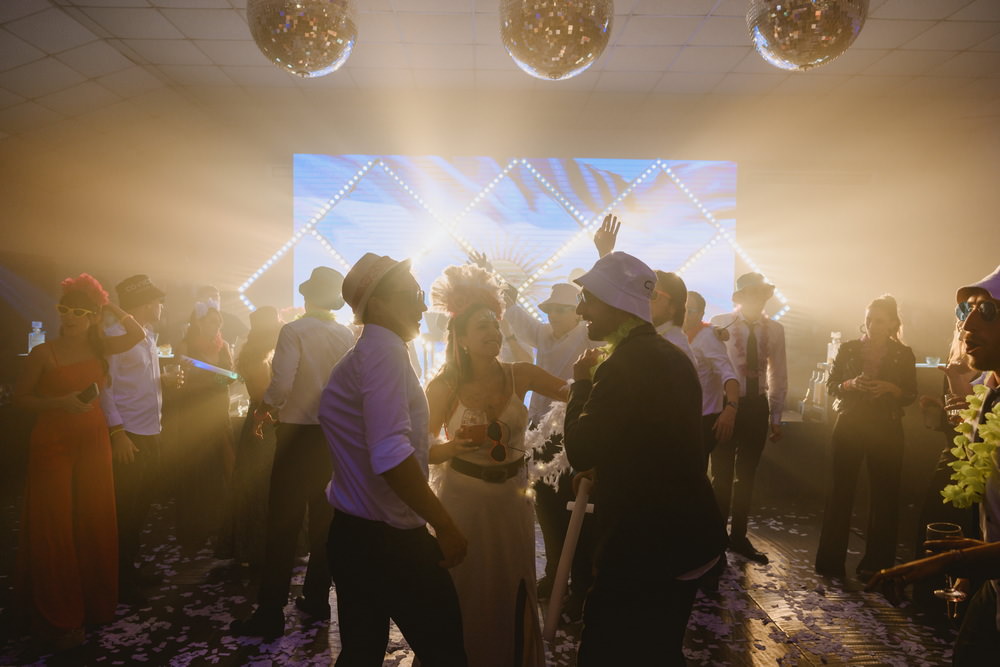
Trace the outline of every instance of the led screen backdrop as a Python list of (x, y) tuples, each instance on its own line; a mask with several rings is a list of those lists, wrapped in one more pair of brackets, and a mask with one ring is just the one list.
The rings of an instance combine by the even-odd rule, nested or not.
[[(426, 291), (445, 266), (465, 261), (469, 250), (483, 251), (508, 282), (520, 287), (529, 306), (545, 299), (553, 282), (565, 281), (575, 269), (588, 269), (597, 258), (591, 235), (609, 211), (624, 221), (616, 249), (636, 255), (656, 269), (681, 272), (690, 289), (701, 291), (709, 302), (709, 315), (730, 309), (735, 263), (736, 164), (732, 162), (649, 159), (523, 158), (296, 154), (294, 158), (294, 233), (271, 261), (288, 251), (294, 252), (295, 286), (307, 278), (314, 266), (325, 264), (344, 272), (366, 251), (413, 259), (413, 272)], [(244, 290), (271, 265), (269, 261), (244, 284)], [(297, 306), (302, 298), (295, 292)]]

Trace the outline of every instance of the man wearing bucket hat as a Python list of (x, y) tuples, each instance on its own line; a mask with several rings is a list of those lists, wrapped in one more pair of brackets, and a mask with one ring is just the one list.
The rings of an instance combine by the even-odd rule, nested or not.
[(331, 463), (318, 415), (320, 396), (334, 366), (354, 343), (354, 336), (349, 329), (335, 321), (333, 311), (345, 305), (340, 292), (344, 277), (332, 268), (320, 266), (298, 288), (305, 301), (305, 315), (281, 327), (272, 362), (272, 379), (254, 416), (258, 423), (277, 416), (276, 447), (269, 488), (264, 557), (255, 613), (247, 619), (234, 621), (230, 629), (237, 634), (274, 638), (284, 633), (284, 607), (287, 603), (298, 535), (308, 506), (310, 556), (301, 595), (295, 602), (297, 608), (312, 619), (330, 618), (330, 578), (326, 553), (326, 538), (332, 513), (324, 492), (331, 475)]
[[(120, 307), (133, 316), (146, 332), (144, 340), (125, 352), (108, 357), (108, 371), (111, 382), (106, 391), (101, 394), (101, 404), (108, 421), (112, 444), (119, 541), (119, 584), (122, 600), (136, 602), (141, 600), (141, 585), (157, 581), (155, 576), (141, 574), (138, 567), (140, 534), (156, 489), (161, 482), (160, 453), (161, 445), (162, 381), (177, 383), (183, 376), (161, 377), (155, 328), (162, 316), (165, 293), (155, 286), (146, 275), (138, 274), (125, 279), (116, 286)], [(125, 333), (122, 323), (116, 322), (105, 329), (106, 335), (115, 336)]]
[(596, 505), (598, 544), (595, 560), (595, 579), (586, 601), (578, 664), (585, 667), (594, 665), (641, 664), (648, 661), (650, 637), (660, 637), (657, 664), (685, 665), (681, 646), (700, 578), (717, 563), (727, 541), (724, 526), (704, 469), (701, 441), (701, 390), (695, 369), (682, 351), (658, 335), (652, 325), (650, 302), (657, 278), (651, 269), (637, 258), (619, 251), (605, 256), (575, 282), (583, 288), (578, 312), (587, 323), (590, 339), (608, 341), (611, 353), (602, 361), (603, 350), (588, 350), (576, 362), (565, 424), (565, 446), (571, 464), (578, 470), (593, 469), (600, 498)]
[[(336, 592), (342, 650), (336, 664), (343, 666), (381, 665), (386, 652), (388, 620), (393, 618), (422, 665), (466, 665), (461, 618), (457, 594), (447, 569), (463, 561), (467, 542), (428, 485), (429, 415), (425, 394), (409, 361), (406, 344), (419, 334), (423, 313), (427, 310), (423, 292), (409, 270), (409, 262), (367, 253), (350, 269), (343, 283), (343, 294), (363, 329), (357, 343), (336, 366), (323, 393), (319, 416), (332, 455), (334, 474), (326, 493), (335, 510), (329, 533), (328, 552)], [(435, 537), (428, 532), (426, 523), (434, 527)]]
[[(952, 665), (959, 667), (974, 667), (996, 663), (1000, 650), (1000, 597), (997, 592), (1000, 585), (1000, 467), (994, 452), (992, 472), (985, 482), (980, 509), (983, 541), (966, 538), (937, 541), (927, 544), (935, 551), (944, 551), (931, 557), (913, 561), (879, 572), (868, 585), (869, 590), (884, 587), (895, 593), (907, 584), (931, 577), (953, 576), (974, 579), (986, 579), (969, 603), (956, 640)], [(994, 430), (998, 422), (992, 414), (1000, 400), (1000, 265), (995, 271), (978, 282), (960, 288), (956, 295), (956, 314), (960, 324), (961, 337), (973, 368), (985, 372), (984, 383), (987, 389), (968, 439), (973, 442), (981, 442), (988, 422)]]
[(763, 309), (776, 290), (760, 273), (753, 272), (739, 276), (732, 299), (737, 308), (734, 312), (716, 316), (711, 321), (712, 325), (727, 332), (726, 347), (741, 384), (741, 391), (733, 434), (729, 440), (718, 444), (710, 454), (714, 489), (724, 516), (731, 518), (729, 550), (761, 564), (768, 564), (768, 557), (753, 546), (746, 536), (755, 475), (768, 435), (774, 443), (781, 439), (781, 420), (787, 389), (787, 368), (784, 329), (778, 322), (767, 317)]

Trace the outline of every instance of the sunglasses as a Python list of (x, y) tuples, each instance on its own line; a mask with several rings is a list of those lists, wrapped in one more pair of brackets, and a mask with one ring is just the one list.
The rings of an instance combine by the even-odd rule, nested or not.
[(978, 303), (974, 303), (966, 301), (958, 304), (956, 308), (956, 315), (959, 321), (963, 322), (970, 316), (973, 311), (978, 310), (982, 318), (986, 322), (992, 322), (996, 320), (998, 315), (998, 306), (996, 302), (992, 301), (982, 301)]
[(493, 444), (490, 449), (489, 455), (494, 460), (498, 462), (504, 462), (508, 455), (508, 449), (513, 449), (517, 451), (524, 451), (517, 448), (511, 447), (506, 444), (509, 440), (510, 432), (509, 426), (502, 422), (494, 421), (487, 425), (487, 437)]
[(71, 314), (77, 317), (82, 317), (86, 315), (95, 315), (94, 311), (88, 309), (68, 307), (68, 306), (59, 303), (56, 308), (60, 315), (64, 315)]
[(415, 304), (425, 304), (425, 292), (421, 288), (416, 290), (399, 290), (392, 293), (395, 294), (404, 294), (409, 296), (408, 303)]

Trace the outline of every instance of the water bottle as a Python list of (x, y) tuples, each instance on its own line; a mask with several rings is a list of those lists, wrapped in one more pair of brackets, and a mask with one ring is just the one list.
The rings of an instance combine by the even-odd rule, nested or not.
[(34, 321), (31, 323), (32, 329), (28, 336), (28, 352), (30, 353), (34, 347), (45, 342), (45, 331), (42, 329), (43, 323), (38, 321)]

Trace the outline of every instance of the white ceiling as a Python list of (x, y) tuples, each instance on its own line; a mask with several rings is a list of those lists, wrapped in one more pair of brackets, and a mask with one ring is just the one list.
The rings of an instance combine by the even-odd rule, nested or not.
[(1000, 97), (1000, 0), (872, 0), (868, 21), (857, 41), (844, 56), (827, 66), (805, 73), (787, 73), (769, 66), (750, 47), (744, 17), (748, 0), (618, 0), (609, 48), (591, 69), (570, 81), (542, 82), (522, 73), (506, 54), (499, 40), (498, 0), (356, 0), (359, 17), (359, 40), (355, 51), (342, 70), (318, 79), (299, 79), (271, 65), (250, 40), (243, 0), (1, 0), (0, 5), (0, 138), (70, 119), (127, 107), (132, 110), (155, 93), (183, 95), (187, 89), (258, 89), (263, 88), (512, 91), (563, 90), (590, 94), (783, 96), (864, 95), (958, 96), (993, 101)]

